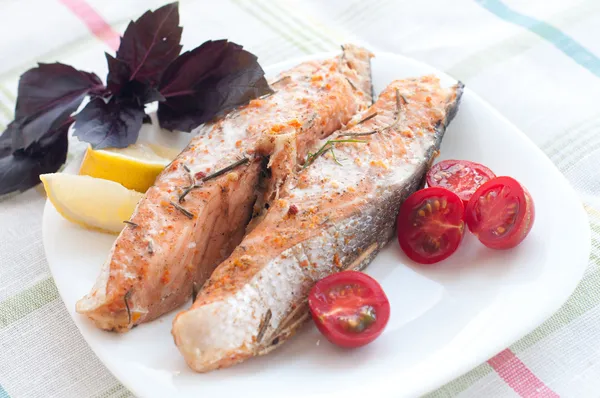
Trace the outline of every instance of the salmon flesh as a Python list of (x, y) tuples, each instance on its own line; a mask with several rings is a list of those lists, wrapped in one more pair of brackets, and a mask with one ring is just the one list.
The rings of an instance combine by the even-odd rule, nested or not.
[(347, 129), (337, 132), (327, 141), (322, 141), (321, 149), (308, 158), (307, 167), (289, 178), (264, 217), (216, 270), (199, 293), (191, 309), (178, 314), (173, 323), (172, 333), (176, 344), (190, 367), (195, 371), (204, 372), (233, 365), (254, 356), (268, 353), (286, 341), (309, 316), (307, 296), (314, 283), (324, 277), (343, 270), (363, 270), (394, 235), (395, 218), (404, 199), (423, 185), (424, 176), (436, 155), (446, 127), (457, 111), (463, 87), (461, 83), (449, 88), (441, 87), (439, 80), (431, 75), (419, 78), (398, 80), (389, 85), (371, 108), (351, 120)]
[(201, 286), (219, 263), (225, 259), (242, 240), (259, 192), (264, 160), (268, 158), (269, 178), (264, 196), (267, 202), (277, 197), (281, 186), (314, 145), (350, 121), (351, 117), (372, 105), (370, 66), (371, 54), (364, 49), (348, 44), (339, 56), (322, 61), (305, 62), (281, 74), (271, 83), (274, 93), (255, 100), (218, 120), (199, 127), (190, 144), (160, 175), (139, 203), (129, 222), (117, 238), (91, 292), (77, 302), (76, 308), (79, 313), (87, 315), (100, 328), (124, 333), (136, 325), (153, 319), (184, 304), (192, 295), (194, 285)]

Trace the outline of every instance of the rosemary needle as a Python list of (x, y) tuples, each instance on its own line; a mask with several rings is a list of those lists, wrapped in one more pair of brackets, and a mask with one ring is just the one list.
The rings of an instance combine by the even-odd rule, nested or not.
[[(249, 162), (249, 158), (245, 157), (237, 161), (232, 164), (217, 171), (212, 174), (206, 176), (201, 179), (201, 182), (204, 182), (213, 179), (230, 171), (234, 169), (239, 166)], [(199, 188), (202, 184), (193, 184), (183, 189), (184, 190), (178, 199), (178, 203), (182, 203), (187, 195), (194, 189)], [(182, 208), (183, 210), (188, 211)]]
[(182, 207), (178, 204), (171, 201), (170, 204), (187, 217), (187, 218), (192, 219), (193, 219), (194, 216), (193, 213), (189, 212), (189, 211)]
[(217, 177), (228, 172), (228, 171), (232, 170), (237, 167), (248, 162), (249, 158), (245, 157), (241, 159), (232, 164), (209, 175), (202, 178), (203, 182)]
[(124, 300), (127, 312), (128, 318), (128, 324), (131, 324), (132, 319), (130, 307), (128, 301), (131, 295), (131, 290), (128, 290), (126, 294), (124, 296)]
[[(333, 151), (335, 144), (340, 143), (367, 143), (368, 141), (352, 139), (335, 139), (326, 141), (324, 145), (315, 153), (309, 153), (305, 162), (302, 168), (304, 169), (314, 162), (316, 159), (328, 151)], [(334, 154), (334, 159), (336, 163), (341, 164), (337, 160)]]
[(367, 121), (378, 115), (378, 112), (375, 112), (367, 116), (355, 124), (357, 124), (358, 125)]
[(257, 335), (256, 340), (257, 343), (260, 343), (262, 339), (263, 338), (272, 316), (272, 312), (269, 308), (261, 321)]

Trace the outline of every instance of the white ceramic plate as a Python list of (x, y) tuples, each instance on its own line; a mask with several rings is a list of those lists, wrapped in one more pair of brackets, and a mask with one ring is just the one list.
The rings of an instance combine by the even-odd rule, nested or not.
[[(97, 330), (86, 318), (75, 313), (75, 302), (89, 291), (115, 237), (82, 229), (62, 219), (50, 204), (46, 204), (43, 229), (46, 255), (60, 293), (77, 326), (95, 353), (123, 384), (140, 397), (331, 397), (387, 397), (416, 396), (436, 388), (485, 361), (533, 329), (558, 309), (573, 291), (584, 272), (591, 247), (587, 218), (580, 202), (566, 181), (549, 160), (527, 137), (467, 88), (457, 116), (447, 131), (442, 147), (442, 158), (468, 159), (486, 164), (499, 175), (510, 175), (522, 182), (532, 194), (536, 207), (536, 219), (532, 232), (520, 246), (510, 251), (488, 250), (469, 234), (455, 255), (438, 265), (425, 267), (414, 264), (405, 257), (394, 239), (366, 270), (381, 283), (391, 302), (392, 314), (385, 333), (373, 343), (360, 349), (344, 351), (329, 344), (311, 324), (306, 325), (294, 338), (275, 352), (231, 368), (206, 374), (196, 374), (188, 369), (173, 342), (170, 332), (174, 312), (122, 335)], [(374, 92), (379, 92), (394, 79), (435, 72), (449, 85), (453, 80), (430, 67), (398, 55), (377, 53), (373, 63)], [(267, 70), (270, 75), (293, 66), (306, 58), (277, 65)]]

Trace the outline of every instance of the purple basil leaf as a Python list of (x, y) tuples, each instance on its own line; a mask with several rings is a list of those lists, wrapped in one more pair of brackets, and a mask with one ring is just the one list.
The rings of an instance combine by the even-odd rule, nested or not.
[(116, 94), (120, 91), (122, 86), (128, 82), (131, 75), (131, 71), (129, 67), (126, 62), (113, 57), (109, 54), (105, 53), (106, 58), (109, 72), (107, 76), (107, 88), (112, 92), (110, 93)]
[(165, 99), (158, 89), (137, 81), (130, 81), (124, 85), (116, 97), (117, 102), (135, 103), (139, 105), (142, 105), (158, 101), (164, 101)]
[(90, 90), (98, 90), (103, 88), (102, 82), (95, 74), (81, 71), (70, 66), (58, 63), (52, 64), (40, 64), (24, 73), (19, 80), (18, 98), (15, 110), (15, 120), (10, 127), (13, 142), (12, 146), (14, 150), (26, 148), (30, 146), (48, 132), (55, 130), (61, 126), (79, 106)]
[(75, 116), (75, 128), (74, 135), (83, 141), (90, 143), (94, 149), (99, 149), (110, 147), (124, 148), (136, 142), (145, 115), (143, 106), (134, 103), (118, 102), (114, 97), (108, 102), (101, 98), (95, 99), (89, 102), (84, 109)]
[(124, 61), (128, 66), (131, 72), (128, 80), (135, 80), (152, 85), (157, 84), (164, 70), (179, 54), (181, 50), (180, 42), (182, 30), (179, 24), (178, 2), (166, 5), (154, 11), (148, 11), (134, 22), (130, 22), (122, 38), (116, 57), (119, 61)]
[(129, 80), (130, 70), (128, 66), (124, 62), (112, 57), (108, 54), (106, 54), (107, 61), (109, 66), (109, 73), (107, 79), (107, 85), (109, 90), (119, 101), (132, 102), (141, 105), (153, 102), (165, 100), (157, 88), (145, 83), (135, 80)]
[(40, 182), (39, 177), (40, 174), (56, 172), (66, 160), (68, 145), (68, 131), (69, 127), (72, 122), (66, 122), (58, 129), (42, 137), (40, 141), (35, 142), (25, 149), (20, 149), (11, 154), (9, 153), (0, 156), (0, 195), (6, 194), (18, 190), (22, 192), (36, 185)]
[(12, 122), (0, 136), (0, 158), (1, 158), (12, 152), (12, 136), (13, 124)]
[(199, 125), (253, 99), (272, 92), (264, 76), (264, 72), (257, 60), (256, 56), (245, 50), (241, 46), (226, 40), (206, 41), (199, 47), (180, 56), (164, 72), (159, 89), (167, 101), (159, 103), (158, 116), (161, 127), (174, 130), (190, 131)]

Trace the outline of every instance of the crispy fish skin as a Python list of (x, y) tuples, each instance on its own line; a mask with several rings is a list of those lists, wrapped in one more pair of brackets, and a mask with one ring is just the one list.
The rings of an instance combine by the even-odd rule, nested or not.
[[(386, 88), (374, 106), (351, 121), (349, 129), (334, 134), (332, 139), (363, 141), (334, 143), (333, 151), (315, 159), (314, 163), (288, 181), (262, 221), (247, 235), (227, 260), (220, 264), (199, 294), (190, 310), (179, 313), (173, 323), (172, 333), (176, 344), (190, 367), (197, 372), (204, 372), (233, 365), (254, 356), (268, 353), (288, 339), (309, 316), (306, 300), (309, 291), (316, 281), (333, 273), (349, 269), (360, 270), (365, 268), (394, 235), (395, 218), (401, 204), (407, 196), (422, 186), (423, 177), (436, 154), (447, 125), (456, 113), (462, 92), (462, 83), (447, 89), (441, 87), (437, 78), (426, 76), (416, 79), (397, 80)], [(376, 112), (376, 116), (362, 123), (358, 122)]]
[[(191, 297), (194, 285), (201, 286), (220, 262), (227, 257), (242, 239), (253, 209), (263, 158), (270, 155), (271, 183), (269, 197), (275, 198), (281, 185), (311, 147), (349, 121), (353, 115), (371, 106), (370, 53), (364, 49), (348, 44), (340, 56), (328, 60), (306, 62), (281, 74), (272, 84), (275, 94), (258, 99), (212, 123), (201, 126), (187, 148), (163, 171), (138, 205), (130, 221), (134, 223), (126, 226), (116, 240), (91, 292), (76, 303), (76, 311), (90, 318), (99, 328), (125, 333), (136, 325), (153, 319), (180, 306)], [(239, 166), (215, 178), (203, 179), (239, 161)]]

